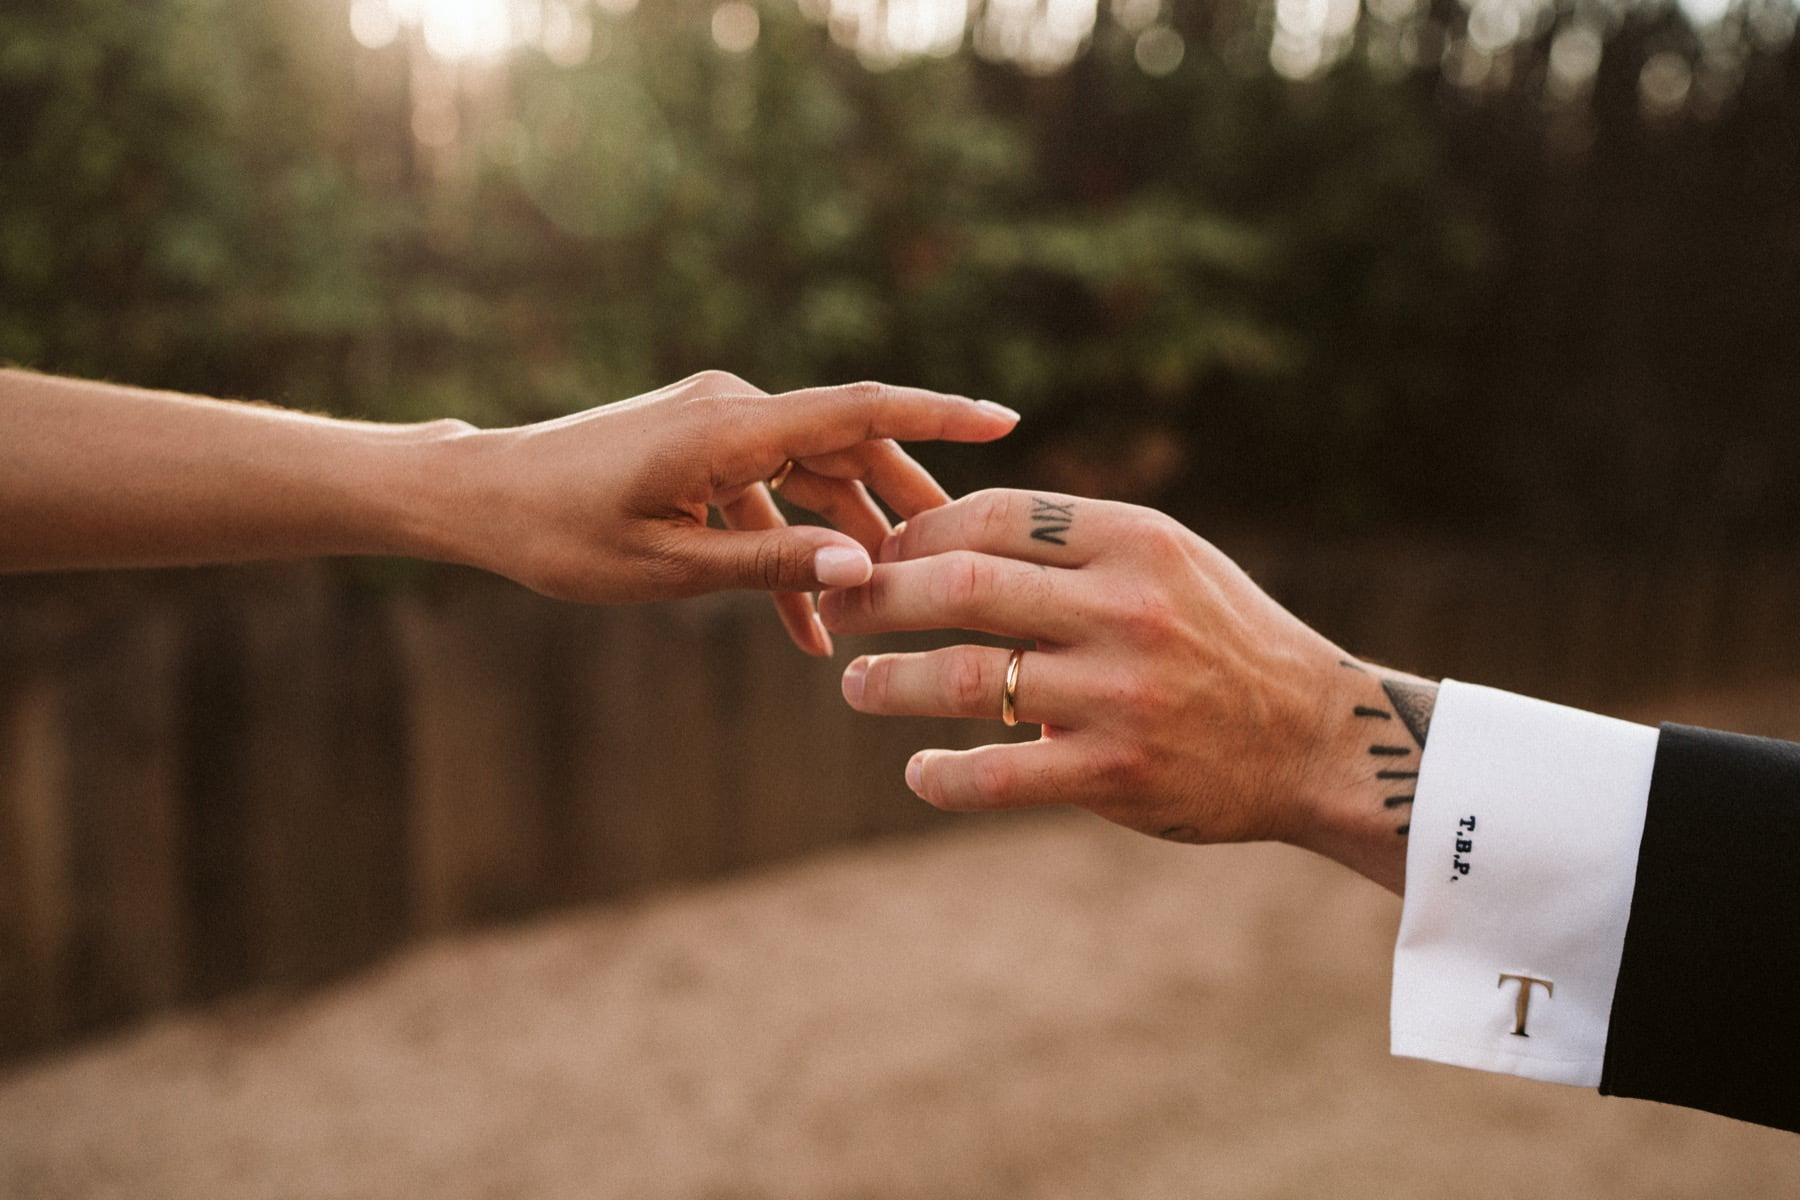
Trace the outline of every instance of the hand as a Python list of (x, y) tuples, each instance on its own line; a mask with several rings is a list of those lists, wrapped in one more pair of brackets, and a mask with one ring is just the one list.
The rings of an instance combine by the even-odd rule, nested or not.
[[(708, 371), (655, 392), (556, 420), (513, 429), (454, 434), (444, 443), (459, 501), (452, 506), (469, 520), (442, 555), (483, 567), (557, 598), (600, 603), (676, 598), (729, 587), (770, 589), (792, 639), (808, 653), (830, 654), (830, 639), (812, 611), (811, 590), (861, 583), (890, 527), (871, 490), (905, 520), (948, 501), (947, 493), (891, 439), (993, 440), (1012, 430), (1018, 415), (997, 405), (870, 382), (770, 396), (729, 374)], [(797, 464), (783, 483), (782, 495), (837, 527), (788, 526), (765, 484), (790, 458)], [(708, 528), (708, 509), (717, 508), (730, 531)]]
[[(1404, 813), (1385, 801), (1411, 785), (1377, 777), (1380, 772), (1416, 773), (1417, 749), (1384, 686), (1431, 687), (1357, 662), (1272, 601), (1220, 552), (1170, 518), (1144, 508), (1066, 496), (997, 490), (978, 493), (910, 519), (883, 545), (869, 583), (824, 594), (819, 611), (829, 630), (856, 633), (952, 627), (1035, 642), (1022, 659), (1016, 694), (1018, 719), (1044, 726), (1035, 742), (920, 752), (907, 766), (908, 785), (935, 806), (959, 811), (1070, 803), (1147, 834), (1187, 843), (1280, 839), (1325, 853), (1397, 890), (1404, 872)], [(963, 644), (935, 651), (860, 657), (844, 671), (843, 692), (853, 707), (868, 713), (997, 719), (1010, 651)], [(1401, 752), (1371, 757), (1371, 727), (1384, 748)]]

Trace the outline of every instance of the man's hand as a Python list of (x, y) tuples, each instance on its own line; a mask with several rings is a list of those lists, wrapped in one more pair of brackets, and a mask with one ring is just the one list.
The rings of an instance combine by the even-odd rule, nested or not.
[[(939, 484), (897, 445), (895, 440), (989, 441), (1010, 432), (1018, 416), (1000, 406), (908, 388), (865, 382), (771, 396), (727, 373), (709, 371), (646, 395), (538, 425), (469, 434), (445, 450), (459, 492), (452, 508), (475, 519), (452, 535), (447, 556), (482, 566), (554, 597), (589, 602), (626, 602), (679, 597), (728, 588), (769, 589), (795, 643), (812, 654), (830, 654), (830, 640), (814, 615), (810, 591), (863, 582), (890, 525), (871, 492), (906, 520), (949, 500)], [(788, 526), (764, 482), (793, 460), (780, 494), (836, 527)], [(707, 527), (710, 508), (717, 508), (730, 531)]]
[[(881, 549), (873, 578), (863, 586), (825, 593), (820, 612), (828, 629), (848, 633), (963, 627), (1036, 643), (1022, 658), (1016, 690), (1017, 717), (1044, 726), (1038, 741), (916, 754), (906, 771), (912, 789), (938, 807), (963, 811), (1068, 803), (1147, 834), (1187, 843), (1279, 839), (1330, 855), (1398, 892), (1404, 875), (1406, 812), (1436, 688), (1431, 684), (1359, 663), (1277, 605), (1216, 549), (1160, 512), (1126, 505), (1022, 491), (986, 491), (911, 518)], [(862, 712), (998, 719), (1010, 651), (965, 645), (935, 651), (859, 658), (846, 669), (843, 685), (847, 700)]]

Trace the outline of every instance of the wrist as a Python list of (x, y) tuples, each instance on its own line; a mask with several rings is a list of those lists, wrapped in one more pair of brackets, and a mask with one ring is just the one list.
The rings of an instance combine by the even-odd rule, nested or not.
[(372, 451), (372, 484), (367, 492), (376, 498), (373, 519), (377, 527), (374, 552), (475, 566), (484, 565), (476, 517), (484, 510), (479, 482), (479, 445), (488, 435), (459, 420), (448, 419), (420, 424), (382, 427)]
[(1301, 800), (1307, 819), (1294, 843), (1335, 860), (1397, 893), (1402, 893), (1412, 804), (1436, 683), (1344, 656), (1323, 683), (1327, 701)]

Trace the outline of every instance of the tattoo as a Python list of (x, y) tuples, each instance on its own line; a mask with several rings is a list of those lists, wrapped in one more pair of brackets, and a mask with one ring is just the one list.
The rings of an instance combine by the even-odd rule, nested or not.
[(1422, 685), (1394, 679), (1383, 679), (1382, 685), (1394, 708), (1420, 748), (1424, 748), (1435, 707), (1437, 689), (1435, 685)]
[[(1413, 756), (1424, 749), (1435, 707), (1438, 686), (1384, 677), (1381, 682), (1383, 693), (1394, 711), (1360, 704), (1353, 707), (1352, 714), (1355, 719), (1393, 720), (1397, 717), (1411, 735), (1414, 746), (1375, 743), (1368, 745), (1368, 754), (1377, 759), (1394, 759)], [(1383, 781), (1416, 780), (1419, 773), (1417, 769), (1384, 768), (1375, 772), (1375, 779)], [(1386, 795), (1383, 799), (1384, 808), (1391, 811), (1406, 808), (1414, 803), (1414, 793)], [(1368, 673), (1361, 665), (1348, 660), (1339, 660), (1339, 666), (1362, 673)], [(1396, 835), (1404, 837), (1410, 833), (1410, 822), (1396, 825)]]
[(1033, 496), (1031, 518), (1033, 526), (1030, 536), (1034, 539), (1057, 545), (1067, 545), (1066, 540), (1061, 535), (1066, 534), (1072, 525), (1074, 502), (1058, 503)]
[(1202, 840), (1202, 835), (1195, 827), (1183, 825), (1176, 825), (1163, 830), (1159, 835), (1162, 839), (1187, 844), (1199, 844)]

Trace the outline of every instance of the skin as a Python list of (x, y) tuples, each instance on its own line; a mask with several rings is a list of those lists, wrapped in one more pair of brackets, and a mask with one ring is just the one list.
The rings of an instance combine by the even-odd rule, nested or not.
[[(0, 369), (0, 571), (166, 566), (329, 555), (403, 555), (480, 567), (559, 599), (598, 604), (661, 600), (730, 588), (768, 589), (795, 643), (810, 654), (829, 655), (832, 642), (814, 614), (811, 591), (864, 581), (890, 526), (873, 493), (905, 519), (950, 499), (895, 440), (990, 441), (1012, 430), (1018, 415), (995, 404), (867, 382), (772, 396), (725, 372), (706, 372), (645, 395), (540, 424), (484, 432), (453, 419), (409, 426), (346, 421), (266, 407)], [(764, 483), (790, 458), (798, 463), (782, 485), (782, 495), (837, 527), (789, 526)], [(707, 526), (715, 508), (728, 529)]]
[[(1043, 726), (1035, 741), (919, 752), (907, 767), (908, 786), (937, 807), (965, 812), (1069, 803), (1146, 834), (1180, 842), (1284, 841), (1326, 855), (1398, 893), (1403, 890), (1408, 812), (1436, 688), (1432, 682), (1357, 661), (1279, 606), (1217, 549), (1165, 515), (1140, 507), (1041, 493), (992, 489), (910, 518), (883, 544), (869, 582), (822, 596), (820, 614), (829, 630), (858, 634), (946, 627), (976, 630), (1028, 642), (1016, 691), (1018, 719)], [(963, 645), (925, 652), (860, 656), (843, 673), (844, 697), (863, 713), (999, 719), (1009, 649)]]

